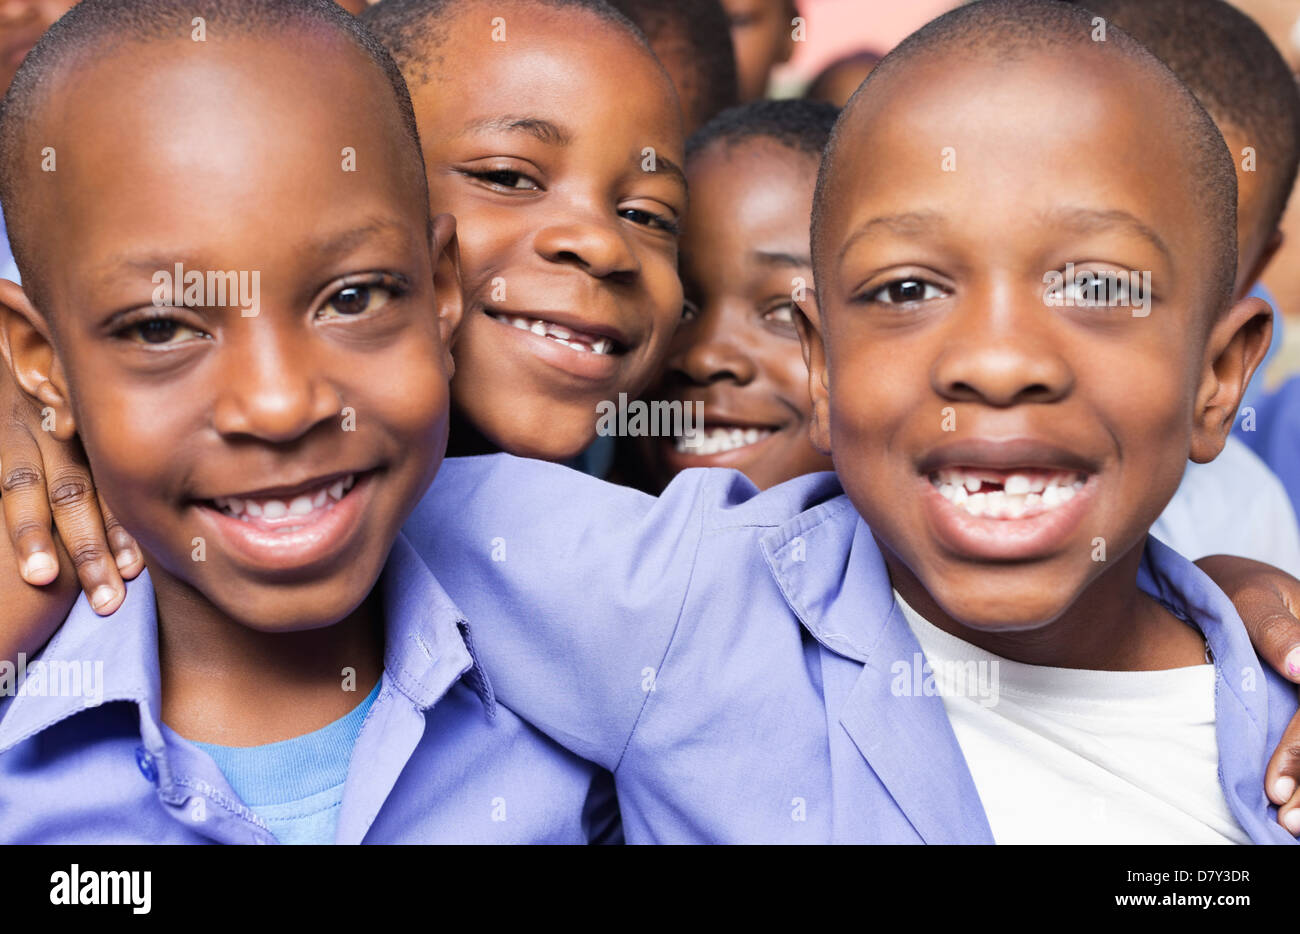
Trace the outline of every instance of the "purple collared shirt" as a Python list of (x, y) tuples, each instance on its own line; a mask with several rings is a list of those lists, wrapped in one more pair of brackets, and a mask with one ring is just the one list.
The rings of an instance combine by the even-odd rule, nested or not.
[[(497, 701), (475, 653), (467, 622), (405, 539), (398, 536), (380, 583), (387, 623), (382, 685), (356, 740), (340, 806), (336, 843), (454, 843), (584, 842), (617, 838), (617, 809), (607, 775), (545, 737)], [(156, 617), (153, 591), (146, 573), (129, 585), (124, 605), (108, 619), (94, 616), (83, 596), (42, 654), (27, 663), (25, 689), (0, 699), (0, 843), (276, 843), (263, 821), (237, 797), (207, 753), (162, 726)]]
[[(922, 652), (894, 597), (885, 564), (871, 532), (830, 473), (801, 477), (760, 493), (739, 472), (687, 470), (657, 499), (543, 462), (496, 455), (449, 459), (406, 527), (407, 536), (475, 626), (476, 645), (493, 676), (497, 698), (568, 748), (614, 771), (627, 842), (846, 843), (988, 843), (994, 841), (973, 781), (938, 694), (897, 695), (895, 665)], [(1215, 710), (1221, 786), (1232, 815), (1255, 842), (1294, 844), (1263, 793), (1264, 768), (1297, 706), (1293, 686), (1259, 664), (1231, 601), (1194, 565), (1150, 537), (1137, 585), (1206, 635), (1216, 666)]]

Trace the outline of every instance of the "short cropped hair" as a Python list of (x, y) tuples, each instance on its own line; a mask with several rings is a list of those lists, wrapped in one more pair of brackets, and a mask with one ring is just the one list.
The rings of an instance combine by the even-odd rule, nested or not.
[(1085, 0), (1083, 5), (1133, 36), (1159, 58), (1186, 84), (1216, 121), (1240, 131), (1257, 144), (1261, 166), (1267, 169), (1269, 205), (1265, 235), (1278, 226), (1295, 183), (1300, 162), (1300, 90), (1288, 64), (1263, 30), (1247, 15), (1223, 0)]
[[(432, 81), (441, 61), (440, 50), (448, 39), (451, 23), (457, 14), (475, 5), (492, 7), (490, 0), (382, 0), (363, 11), (359, 19), (383, 42), (399, 65), (409, 84), (416, 88)], [(586, 12), (625, 34), (653, 55), (648, 39), (634, 23), (604, 0), (509, 0), (557, 10), (570, 10)], [(497, 1), (498, 8), (505, 4)]]
[(0, 106), (0, 198), (13, 255), (31, 295), (40, 291), (35, 258), (39, 248), (31, 243), (24, 204), (26, 183), (23, 175), (28, 133), (45, 100), (58, 89), (58, 75), (88, 55), (129, 44), (165, 41), (189, 41), (195, 17), (203, 18), (209, 41), (295, 31), (313, 31), (340, 36), (362, 52), (383, 74), (390, 86), (402, 126), (410, 141), (409, 158), (418, 160), (420, 179), (424, 178), (422, 150), (409, 94), (399, 69), (381, 43), (333, 0), (82, 0), (44, 34), (25, 58)]
[(1209, 294), (1218, 310), (1230, 302), (1236, 271), (1236, 175), (1231, 155), (1213, 119), (1176, 75), (1136, 40), (1114, 26), (1107, 29), (1105, 42), (1092, 42), (1092, 13), (1062, 0), (978, 0), (942, 15), (907, 37), (877, 65), (843, 109), (822, 162), (815, 191), (810, 242), (816, 280), (825, 281), (821, 265), (826, 251), (821, 241), (831, 181), (835, 176), (841, 135), (862, 102), (881, 92), (876, 87), (914, 60), (955, 53), (976, 56), (996, 55), (1003, 62), (1048, 50), (1091, 46), (1139, 64), (1166, 88), (1171, 104), (1177, 109), (1186, 145), (1194, 166), (1195, 190), (1204, 222), (1210, 226), (1215, 264), (1210, 273)]
[(655, 50), (667, 46), (681, 46), (686, 52), (693, 72), (685, 78), (691, 83), (684, 90), (697, 104), (694, 112), (686, 115), (691, 124), (699, 126), (739, 101), (737, 69), (727, 13), (718, 0), (610, 0), (614, 5), (640, 28)]
[(744, 142), (755, 139), (768, 139), (796, 152), (820, 159), (826, 147), (840, 109), (829, 102), (801, 99), (754, 101), (723, 111), (698, 130), (688, 139), (686, 153), (688, 160), (716, 143), (727, 144)]

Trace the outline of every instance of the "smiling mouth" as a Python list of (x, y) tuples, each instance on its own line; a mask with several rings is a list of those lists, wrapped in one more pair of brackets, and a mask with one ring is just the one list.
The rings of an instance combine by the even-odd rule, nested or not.
[(947, 501), (969, 515), (980, 518), (1009, 520), (1035, 517), (1056, 510), (1072, 500), (1086, 485), (1088, 478), (1084, 472), (1072, 470), (1046, 470), (1039, 468), (994, 469), (970, 467), (949, 467), (930, 474), (929, 481)]
[(590, 353), (601, 356), (622, 355), (627, 349), (611, 338), (554, 323), (543, 319), (485, 309), (485, 313), (495, 320), (554, 342), (580, 353)]
[(299, 531), (317, 522), (338, 503), (345, 498), (355, 485), (358, 477), (356, 473), (349, 473), (296, 493), (292, 497), (250, 496), (217, 497), (208, 502), (216, 511), (267, 532), (286, 534)]
[(673, 443), (675, 450), (680, 454), (703, 456), (725, 453), (757, 444), (774, 434), (776, 429), (720, 425), (715, 425), (697, 431), (675, 437)]

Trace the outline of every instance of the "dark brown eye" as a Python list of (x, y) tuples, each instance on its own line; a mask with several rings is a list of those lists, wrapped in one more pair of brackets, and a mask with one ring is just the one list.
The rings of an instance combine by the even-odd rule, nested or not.
[(177, 323), (169, 319), (153, 319), (137, 326), (139, 336), (145, 343), (160, 344), (170, 342), (175, 336), (178, 329)]

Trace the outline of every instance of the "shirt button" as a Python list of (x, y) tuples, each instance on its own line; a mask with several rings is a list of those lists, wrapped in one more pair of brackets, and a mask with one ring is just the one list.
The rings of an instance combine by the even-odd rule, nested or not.
[(156, 784), (158, 779), (158, 773), (154, 758), (151, 754), (142, 747), (137, 747), (135, 754), (136, 761), (139, 769), (142, 775), (151, 782)]

